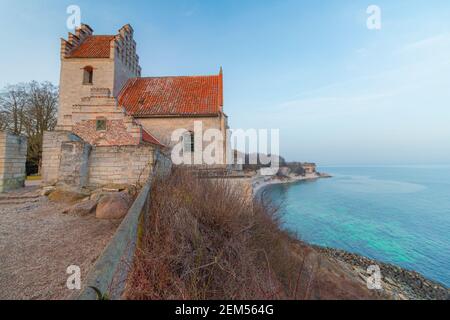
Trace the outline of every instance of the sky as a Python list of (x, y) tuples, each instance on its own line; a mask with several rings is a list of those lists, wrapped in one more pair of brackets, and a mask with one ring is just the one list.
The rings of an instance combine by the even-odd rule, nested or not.
[[(302, 1), (298, 0), (258, 0), (122, 1), (0, 0), (0, 25), (2, 32), (2, 44), (0, 48), (0, 89), (7, 84), (33, 80), (59, 82), (60, 37), (67, 37), (67, 7), (74, 4), (80, 6), (82, 21), (93, 28), (96, 34), (115, 34), (122, 25), (129, 23), (133, 26), (144, 76), (217, 74), (221, 65), (224, 71), (225, 112), (229, 115), (231, 128), (280, 129), (280, 152), (288, 160), (316, 162), (320, 165), (379, 165), (450, 164), (450, 1), (382, 0), (363, 1), (343, 0)], [(371, 30), (367, 28), (368, 6), (374, 4), (381, 9), (381, 30)]]

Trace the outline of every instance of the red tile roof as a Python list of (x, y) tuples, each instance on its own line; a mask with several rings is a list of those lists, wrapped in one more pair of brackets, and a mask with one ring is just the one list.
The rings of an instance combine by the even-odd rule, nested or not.
[(163, 147), (165, 146), (160, 142), (152, 135), (147, 131), (144, 129), (142, 129), (142, 140), (149, 143)]
[(181, 116), (216, 115), (222, 111), (223, 103), (223, 86), (222, 74), (209, 76), (160, 77), (148, 78), (132, 78), (127, 82), (119, 95), (119, 104), (125, 108), (128, 114), (136, 117), (155, 116)]
[(86, 38), (80, 45), (69, 54), (69, 58), (110, 58), (110, 44), (114, 37), (109, 35), (91, 35)]

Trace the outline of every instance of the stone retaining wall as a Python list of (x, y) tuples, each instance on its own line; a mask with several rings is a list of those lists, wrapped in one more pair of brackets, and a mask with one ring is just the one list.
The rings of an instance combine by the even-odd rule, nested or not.
[(0, 131), (0, 192), (4, 192), (23, 187), (26, 177), (27, 138), (25, 137), (15, 135), (4, 131)]
[(45, 132), (43, 139), (42, 167), (42, 178), (44, 183), (48, 185), (53, 185), (58, 181), (59, 171), (61, 159), (61, 150), (62, 144), (66, 142), (70, 142), (81, 141), (79, 137), (67, 131), (54, 131), (50, 132)]
[[(66, 131), (55, 131), (44, 133), (43, 158), (43, 168), (42, 168), (44, 184), (49, 185), (59, 184), (77, 188), (89, 186), (100, 186), (110, 184), (128, 184), (145, 183), (154, 167), (156, 147), (148, 144), (121, 146), (92, 146), (74, 134)], [(164, 161), (165, 157), (160, 160)]]
[(124, 146), (102, 147), (93, 147), (90, 157), (89, 168), (89, 185), (104, 185), (113, 183), (120, 184), (134, 184), (137, 182), (144, 183), (150, 175), (153, 169), (154, 163), (154, 156), (155, 148), (149, 145), (140, 145), (138, 146)]

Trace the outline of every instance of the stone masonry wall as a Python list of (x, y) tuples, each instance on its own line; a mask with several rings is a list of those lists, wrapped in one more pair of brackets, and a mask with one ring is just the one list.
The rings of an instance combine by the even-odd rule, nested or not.
[(0, 131), (0, 192), (4, 192), (23, 187), (26, 177), (26, 167), (27, 145), (27, 141), (26, 137), (14, 135), (8, 132)]
[(58, 180), (61, 157), (61, 147), (64, 142), (77, 141), (81, 141), (81, 139), (73, 133), (65, 131), (53, 131), (51, 132), (46, 132), (45, 131), (43, 141), (42, 168), (42, 175), (43, 183), (47, 185), (51, 185), (55, 184)]
[[(218, 129), (224, 134), (223, 147), (219, 152), (219, 156), (225, 163), (227, 148), (227, 136), (226, 138), (227, 121), (225, 117), (164, 117), (158, 118), (140, 118), (135, 120), (142, 125), (147, 131), (152, 133), (158, 140), (167, 146), (172, 147), (176, 144), (170, 140), (173, 132), (178, 129), (184, 129), (190, 131), (194, 131), (194, 122), (202, 122), (203, 135), (207, 129)], [(204, 142), (203, 145), (203, 150), (212, 142)]]
[(72, 141), (70, 142), (63, 142), (61, 146), (61, 159), (59, 169), (58, 183), (64, 185), (79, 189), (88, 186), (89, 178), (88, 174), (89, 166), (89, 158), (92, 146), (84, 141)]
[(90, 157), (89, 168), (89, 185), (93, 186), (97, 186), (109, 184), (135, 184), (136, 182), (145, 183), (153, 169), (154, 163), (154, 147), (147, 145), (141, 145), (137, 146), (99, 146), (93, 147)]
[[(139, 64), (139, 58), (136, 52), (136, 43), (133, 37), (134, 31), (130, 25), (126, 25), (122, 27), (111, 42), (110, 54), (110, 58), (75, 58), (69, 57), (69, 53), (79, 46), (86, 37), (93, 34), (93, 30), (88, 26), (83, 24), (76, 31), (77, 38), (70, 34), (67, 40), (62, 39), (61, 46), (60, 98), (59, 96), (58, 125), (58, 130), (71, 130), (74, 123), (72, 117), (73, 106), (81, 103), (84, 98), (91, 97), (93, 91), (109, 91), (112, 97), (116, 97), (128, 79), (134, 77), (139, 77), (141, 74), (141, 68)], [(83, 83), (84, 67), (93, 67), (93, 84), (87, 84)]]
[(96, 131), (96, 120), (87, 120), (79, 123), (74, 126), (73, 131), (85, 140), (94, 145), (100, 146), (123, 145), (136, 145), (140, 143), (141, 137), (140, 128), (136, 128), (140, 131), (137, 131), (137, 137), (131, 133), (127, 131), (127, 127), (124, 120), (112, 120), (106, 119), (106, 126), (107, 130), (103, 131)]
[[(80, 188), (86, 186), (98, 186), (110, 184), (134, 184), (137, 182), (145, 182), (153, 169), (155, 158), (155, 148), (147, 144), (124, 146), (92, 146), (75, 135), (69, 132), (61, 131), (55, 131), (44, 133), (43, 158), (43, 180), (45, 185), (53, 185), (57, 184), (76, 188)], [(164, 158), (164, 167), (170, 166), (170, 161)]]
[(172, 162), (170, 156), (170, 154), (165, 154), (158, 149), (156, 149), (154, 154), (155, 160), (154, 174), (157, 176), (163, 177), (168, 175), (171, 173), (172, 169)]
[[(72, 107), (76, 104), (80, 103), (83, 97), (91, 97), (91, 88), (102, 88), (109, 89), (112, 93), (114, 86), (114, 61), (110, 59), (63, 59), (61, 62), (60, 89), (58, 116), (58, 129), (72, 131)], [(83, 68), (87, 66), (94, 67), (93, 84), (83, 84)]]

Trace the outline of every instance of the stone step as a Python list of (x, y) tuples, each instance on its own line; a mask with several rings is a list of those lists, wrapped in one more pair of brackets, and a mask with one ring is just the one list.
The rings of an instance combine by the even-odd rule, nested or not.
[(22, 195), (16, 195), (12, 196), (4, 195), (0, 196), (0, 201), (5, 200), (16, 200), (36, 199), (40, 197), (40, 195), (38, 194), (33, 194), (29, 195), (26, 194)]
[(30, 203), (34, 203), (39, 202), (40, 199), (38, 198), (29, 198), (25, 199), (0, 199), (0, 206), (5, 205), (17, 205)]

